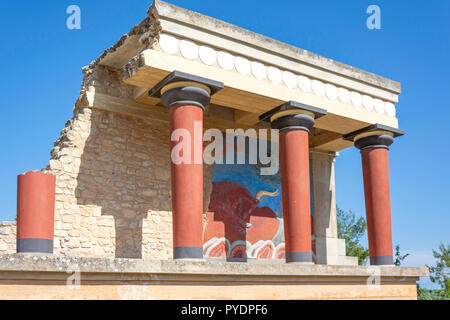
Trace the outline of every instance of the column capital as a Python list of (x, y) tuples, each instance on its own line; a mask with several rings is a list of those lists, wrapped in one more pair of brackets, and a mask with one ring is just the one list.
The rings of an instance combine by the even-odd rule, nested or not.
[(394, 142), (394, 138), (401, 136), (405, 134), (405, 132), (399, 129), (387, 126), (380, 124), (375, 124), (356, 131), (346, 135), (342, 137), (345, 140), (354, 142), (355, 147), (361, 150), (376, 148), (382, 148), (389, 149), (389, 146)]
[(194, 105), (203, 109), (209, 104), (211, 96), (223, 88), (224, 84), (220, 82), (190, 74), (178, 71), (174, 71), (167, 76), (157, 84), (149, 91), (148, 96), (156, 98), (161, 98), (162, 103), (169, 108), (182, 105)]
[(314, 125), (316, 119), (327, 114), (326, 110), (304, 104), (294, 101), (289, 101), (263, 114), (259, 118), (260, 121), (270, 122), (273, 129), (290, 130), (294, 129), (307, 131), (308, 132)]

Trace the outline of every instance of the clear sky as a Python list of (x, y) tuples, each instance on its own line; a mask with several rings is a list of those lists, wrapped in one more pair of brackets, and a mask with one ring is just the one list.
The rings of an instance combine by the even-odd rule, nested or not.
[[(430, 250), (437, 247), (441, 241), (450, 243), (450, 216), (449, 212), (450, 180), (449, 159), (450, 81), (448, 75), (450, 68), (450, 2), (445, 0), (409, 1), (352, 0), (338, 1), (311, 0), (281, 1), (256, 0), (236, 1), (172, 0), (171, 3), (214, 17), (347, 64), (401, 82), (403, 91), (397, 109), (401, 129), (406, 130), (406, 135), (396, 140), (390, 151), (390, 167), (393, 233), (394, 244), (400, 244), (402, 251), (411, 253), (405, 264), (418, 266), (434, 262)], [(0, 1), (1, 40), (0, 45), (0, 67), (3, 74), (0, 78), (1, 103), (0, 131), (2, 138), (0, 164), (0, 221), (14, 220), (16, 209), (16, 176), (25, 171), (44, 168), (49, 160), (51, 147), (71, 115), (73, 104), (78, 96), (82, 77), (81, 67), (87, 65), (136, 24), (144, 18), (151, 0), (134, 0), (130, 1), (106, 0)], [(341, 152), (336, 162), (337, 203), (342, 208), (364, 215), (364, 202), (362, 174), (359, 151), (351, 148)], [(66, 8), (73, 3), (81, 8), (81, 30), (67, 30), (66, 25)], [(366, 26), (367, 6), (377, 4), (381, 9), (381, 30), (369, 30)]]

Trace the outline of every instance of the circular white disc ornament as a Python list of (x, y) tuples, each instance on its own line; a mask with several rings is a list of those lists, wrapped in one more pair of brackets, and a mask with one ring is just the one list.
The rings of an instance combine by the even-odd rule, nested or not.
[(335, 86), (331, 84), (326, 84), (325, 87), (325, 91), (328, 98), (332, 100), (336, 100), (338, 98), (338, 94), (336, 86)]
[(235, 66), (237, 71), (241, 74), (246, 75), (250, 74), (251, 68), (250, 62), (246, 58), (239, 56), (235, 58)]
[(391, 117), (395, 117), (396, 115), (396, 109), (394, 104), (390, 102), (386, 102), (385, 105), (385, 110), (387, 115)]
[(179, 40), (173, 36), (168, 34), (161, 34), (160, 37), (159, 42), (160, 46), (163, 51), (164, 52), (168, 54), (175, 54), (178, 52), (179, 48)]
[(306, 93), (311, 92), (311, 80), (308, 78), (304, 76), (298, 76), (297, 80), (299, 88), (304, 92)]
[(339, 88), (338, 91), (338, 95), (341, 102), (346, 104), (350, 103), (351, 100), (350, 93), (347, 89), (343, 88)]
[(374, 107), (376, 112), (382, 114), (386, 113), (385, 112), (385, 106), (383, 101), (379, 99), (375, 99), (374, 102)]
[(224, 51), (220, 51), (219, 53), (218, 51), (217, 57), (218, 63), (221, 68), (227, 71), (232, 70), (234, 66), (234, 57), (229, 53)]
[(214, 65), (216, 62), (216, 54), (215, 50), (208, 46), (200, 46), (199, 51), (199, 55), (202, 62), (207, 65)]
[(362, 97), (360, 93), (352, 91), (351, 94), (351, 101), (354, 106), (360, 108), (358, 107), (362, 107)]
[(316, 96), (322, 97), (325, 93), (324, 85), (321, 81), (317, 80), (313, 80), (312, 83), (312, 90)]
[(255, 61), (251, 64), (252, 73), (258, 80), (262, 80), (266, 79), (267, 75), (267, 68), (262, 63)]
[(280, 84), (282, 81), (282, 77), (281, 72), (278, 68), (270, 66), (269, 68), (268, 66), (268, 79), (275, 84)]
[(189, 60), (193, 60), (197, 58), (198, 56), (198, 46), (193, 42), (189, 40), (184, 40), (180, 41), (180, 49), (182, 56)]
[(372, 97), (365, 95), (363, 97), (363, 102), (364, 108), (369, 111), (375, 110), (374, 109), (374, 102)]
[(291, 89), (296, 88), (297, 84), (296, 77), (292, 72), (288, 71), (284, 71), (282, 77), (283, 77), (283, 81), (286, 86)]

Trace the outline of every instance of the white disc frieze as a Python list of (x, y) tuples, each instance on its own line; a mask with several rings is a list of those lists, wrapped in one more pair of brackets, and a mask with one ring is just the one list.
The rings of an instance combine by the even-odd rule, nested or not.
[(262, 80), (266, 79), (267, 75), (267, 69), (264, 64), (260, 63), (261, 62), (254, 61), (251, 65), (252, 73), (258, 80)]
[(351, 100), (350, 93), (347, 89), (343, 88), (339, 88), (338, 90), (338, 94), (339, 98), (342, 103), (349, 104)]
[(311, 92), (311, 80), (308, 78), (304, 76), (298, 76), (297, 80), (299, 88), (304, 92), (306, 93)]
[(200, 46), (199, 51), (199, 55), (202, 62), (207, 65), (214, 65), (216, 62), (216, 54), (215, 50), (208, 46)]
[(282, 81), (282, 77), (281, 72), (278, 68), (270, 66), (269, 68), (268, 66), (268, 79), (272, 82), (276, 84), (280, 84)]
[(362, 97), (360, 93), (352, 91), (354, 92), (351, 92), (351, 100), (352, 104), (356, 107), (362, 107)]
[(363, 97), (363, 104), (365, 109), (369, 111), (372, 111), (374, 108), (374, 102), (372, 97), (365, 95)]
[(189, 60), (193, 60), (197, 58), (198, 56), (198, 46), (193, 42), (189, 40), (184, 40), (180, 41), (180, 49), (182, 56)]
[(381, 114), (384, 114), (385, 112), (385, 108), (384, 103), (383, 101), (379, 99), (375, 99), (374, 101), (374, 105), (375, 111)]
[(224, 51), (220, 51), (217, 55), (218, 63), (221, 68), (227, 71), (232, 70), (234, 66), (234, 57), (229, 53)]
[(250, 62), (246, 58), (238, 56), (238, 57), (235, 58), (235, 66), (237, 71), (241, 74), (246, 75), (250, 74), (251, 68)]
[(325, 91), (328, 98), (332, 100), (336, 100), (338, 97), (337, 89), (334, 85), (330, 84), (326, 84), (325, 87)]
[(161, 48), (165, 53), (170, 54), (175, 54), (178, 52), (179, 48), (179, 40), (173, 36), (168, 34), (161, 34), (159, 43)]
[(297, 87), (296, 75), (289, 71), (284, 71), (283, 74), (283, 81), (284, 83), (287, 87), (292, 89)]
[(316, 96), (322, 97), (325, 93), (324, 85), (321, 81), (317, 80), (313, 80), (312, 83), (312, 90)]
[(386, 102), (385, 105), (385, 110), (387, 115), (391, 117), (395, 117), (396, 115), (396, 109), (394, 104), (390, 102)]

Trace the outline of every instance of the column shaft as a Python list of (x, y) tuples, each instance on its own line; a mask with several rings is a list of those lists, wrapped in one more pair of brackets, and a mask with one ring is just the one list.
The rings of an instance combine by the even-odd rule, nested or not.
[(17, 253), (27, 252), (42, 253), (53, 253), (54, 227), (55, 186), (56, 179), (54, 175), (45, 173), (38, 171), (33, 171), (18, 176), (17, 211)]
[[(185, 130), (190, 136), (191, 141), (183, 146), (189, 146), (191, 156), (190, 163), (174, 163), (173, 154), (171, 163), (173, 227), (173, 236), (174, 258), (202, 258), (202, 230), (203, 194), (203, 184), (202, 131), (200, 129), (200, 134), (195, 132), (195, 123), (202, 130), (203, 118), (203, 109), (197, 106), (191, 105), (182, 105), (170, 108), (170, 128), (171, 134), (178, 129)], [(171, 141), (171, 152), (178, 143), (183, 143), (183, 136), (180, 141)], [(196, 163), (196, 156), (201, 160)]]
[(390, 193), (389, 186), (388, 148), (368, 148), (361, 151), (363, 172), (365, 198), (368, 233), (370, 262), (373, 265), (393, 264), (392, 234), (391, 223)]
[(285, 130), (280, 133), (280, 159), (282, 190), (284, 221), (286, 250), (286, 262), (312, 262), (311, 225), (310, 194), (309, 155), (308, 132), (304, 130), (297, 130)]

